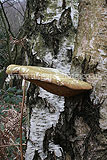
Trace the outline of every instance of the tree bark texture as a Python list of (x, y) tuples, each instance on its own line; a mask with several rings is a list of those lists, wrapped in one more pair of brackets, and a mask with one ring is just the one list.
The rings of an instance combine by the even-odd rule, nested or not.
[(35, 66), (40, 66), (56, 68), (65, 73), (74, 77), (90, 82), (93, 86), (93, 91), (70, 98), (60, 97), (47, 92), (40, 88), (31, 84), (30, 85), (27, 91), (27, 105), (29, 112), (29, 125), (27, 137), (27, 146), (25, 158), (27, 160), (99, 160), (107, 160), (107, 114), (106, 87), (107, 79), (106, 75), (107, 71), (107, 62), (105, 38), (106, 28), (105, 15), (106, 9), (106, 1), (102, 0), (81, 0), (79, 3), (79, 24), (78, 21), (78, 2), (75, 0), (65, 0), (67, 1), (59, 0), (54, 1), (42, 0), (27, 0), (27, 7), (25, 15), (24, 34), (22, 35), (26, 36), (26, 42), (25, 59), (24, 64)]

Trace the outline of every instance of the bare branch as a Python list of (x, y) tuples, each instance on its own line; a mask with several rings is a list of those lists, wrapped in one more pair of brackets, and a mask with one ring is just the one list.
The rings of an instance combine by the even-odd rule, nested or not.
[[(11, 63), (12, 62), (10, 50), (9, 36), (9, 32), (4, 18), (2, 10), (0, 8), (0, 16), (3, 22), (6, 33), (7, 41), (6, 39), (7, 44), (7, 48), (9, 57), (9, 62)], [(0, 2), (0, 4), (1, 4), (1, 3)]]
[(20, 0), (18, 0), (18, 2), (20, 6), (23, 11), (23, 14), (25, 10), (24, 9), (24, 8), (21, 3)]
[(14, 38), (14, 34), (11, 32), (11, 28), (6, 14), (3, 6), (2, 2), (0, 1), (1, 8), (4, 16), (7, 24), (8, 26), (8, 30), (11, 34)]
[(13, 3), (9, 2), (7, 2), (8, 6), (9, 4), (11, 8), (12, 6), (23, 18), (24, 16), (20, 10), (15, 7)]
[[(10, 144), (8, 145), (1, 145), (0, 148), (8, 147), (13, 146), (20, 146), (20, 144)], [(26, 146), (26, 144), (21, 144), (24, 146)]]

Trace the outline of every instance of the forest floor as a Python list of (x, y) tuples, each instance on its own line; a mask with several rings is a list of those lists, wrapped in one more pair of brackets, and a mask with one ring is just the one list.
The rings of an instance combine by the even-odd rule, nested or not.
[[(9, 88), (6, 90), (0, 90), (0, 159), (3, 160), (12, 160), (14, 159), (19, 160), (20, 158), (20, 138), (20, 117), (21, 113), (20, 109), (22, 104), (22, 90), (18, 89), (15, 88), (17, 87), (11, 87), (13, 88)], [(23, 145), (23, 150), (25, 150), (25, 137), (26, 132), (25, 131), (26, 125), (25, 121), (26, 121), (26, 112), (24, 109), (23, 127), (22, 139), (24, 146)]]

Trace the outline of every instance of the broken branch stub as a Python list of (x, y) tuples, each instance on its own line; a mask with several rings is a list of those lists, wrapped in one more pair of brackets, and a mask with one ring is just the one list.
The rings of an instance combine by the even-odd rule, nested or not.
[(9, 74), (17, 74), (24, 78), (26, 80), (41, 87), (49, 92), (50, 92), (57, 95), (62, 96), (68, 97), (77, 95), (81, 93), (92, 89), (92, 87), (89, 83), (72, 78), (67, 75), (60, 72), (56, 69), (50, 68), (39, 67), (31, 66), (27, 66), (13, 65), (9, 65), (7, 68), (6, 73)]

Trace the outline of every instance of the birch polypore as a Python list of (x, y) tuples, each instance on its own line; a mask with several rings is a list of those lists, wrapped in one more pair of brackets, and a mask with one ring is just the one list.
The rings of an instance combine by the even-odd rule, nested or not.
[(77, 95), (81, 93), (92, 89), (92, 87), (89, 83), (72, 78), (65, 74), (60, 72), (56, 69), (50, 68), (39, 67), (31, 66), (27, 66), (13, 65), (9, 65), (7, 68), (6, 73), (9, 74), (17, 74), (24, 78), (26, 80), (41, 87), (49, 92), (50, 92), (57, 95), (62, 96), (68, 97)]

